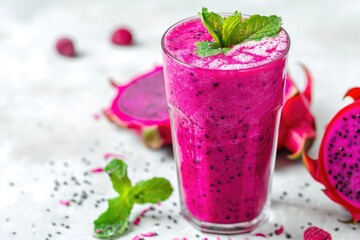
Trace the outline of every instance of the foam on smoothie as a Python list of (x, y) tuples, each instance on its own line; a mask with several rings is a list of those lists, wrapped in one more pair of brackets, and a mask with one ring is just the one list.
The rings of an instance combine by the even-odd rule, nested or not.
[(234, 46), (231, 50), (226, 53), (202, 58), (195, 53), (195, 42), (210, 41), (213, 39), (199, 19), (195, 19), (178, 25), (176, 29), (172, 29), (167, 33), (165, 44), (171, 55), (177, 59), (188, 64), (198, 67), (213, 69), (246, 69), (259, 66), (267, 63), (279, 57), (287, 50), (288, 44), (287, 34), (282, 29), (276, 37), (266, 38), (259, 41), (248, 41)]

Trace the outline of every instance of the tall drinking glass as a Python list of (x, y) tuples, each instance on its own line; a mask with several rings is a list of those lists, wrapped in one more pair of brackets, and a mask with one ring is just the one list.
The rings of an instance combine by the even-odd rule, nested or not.
[(236, 46), (227, 53), (201, 58), (195, 52), (195, 42), (210, 41), (211, 37), (197, 16), (176, 23), (166, 31), (162, 39), (166, 93), (170, 116), (174, 153), (176, 161), (181, 197), (181, 212), (187, 220), (202, 231), (216, 233), (231, 234), (251, 231), (267, 218), (269, 211), (271, 182), (275, 159), (280, 110), (283, 103), (284, 82), (286, 61), (290, 43), (289, 35), (282, 28), (278, 36), (257, 41), (250, 41)]

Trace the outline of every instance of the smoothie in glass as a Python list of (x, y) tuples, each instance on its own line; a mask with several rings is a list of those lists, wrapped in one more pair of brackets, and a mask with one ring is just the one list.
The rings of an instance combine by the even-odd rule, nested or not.
[(182, 209), (182, 213), (190, 222), (203, 231), (230, 234), (250, 231), (266, 218), (268, 213), (271, 178), (274, 166), (280, 111), (283, 101), (284, 83), (286, 60), (290, 42), (287, 33), (282, 28), (276, 37), (266, 38), (259, 41), (249, 41), (235, 46), (228, 53), (205, 57), (199, 57), (195, 52), (195, 42), (204, 41), (211, 41), (212, 38), (198, 17), (193, 17), (182, 21), (172, 26), (164, 35), (162, 41), (166, 92), (171, 122), (174, 151), (178, 172)]

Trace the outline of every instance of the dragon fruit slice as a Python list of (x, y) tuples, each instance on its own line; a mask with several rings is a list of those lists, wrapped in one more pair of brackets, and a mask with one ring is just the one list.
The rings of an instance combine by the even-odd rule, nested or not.
[(281, 114), (278, 143), (278, 149), (285, 148), (292, 153), (286, 157), (290, 159), (296, 159), (300, 157), (303, 149), (309, 149), (311, 146), (316, 136), (315, 125), (315, 121), (310, 109), (312, 86), (312, 78), (308, 69), (303, 64), (302, 66), (306, 75), (306, 86), (304, 92), (300, 92), (289, 75), (287, 75), (285, 88), (284, 105)]
[(160, 148), (160, 147), (171, 143), (170, 123), (168, 113), (165, 92), (163, 69), (162, 67), (155, 67), (153, 70), (132, 80), (127, 85), (117, 85), (112, 81), (112, 85), (117, 88), (117, 94), (110, 107), (104, 110), (104, 114), (113, 122), (121, 126), (136, 130), (141, 136), (146, 145), (151, 148)]
[(332, 240), (332, 238), (331, 234), (322, 229), (315, 226), (314, 226), (307, 228), (304, 232), (304, 240)]
[[(118, 125), (134, 129), (141, 135), (146, 145), (152, 148), (158, 148), (165, 145), (171, 144), (171, 139), (170, 124), (166, 102), (163, 69), (162, 67), (157, 67), (150, 72), (136, 78), (126, 85), (122, 86), (118, 86), (112, 83), (118, 90), (118, 94), (113, 101), (110, 107), (104, 111), (105, 115), (112, 121)], [(305, 146), (306, 150), (310, 146), (316, 135), (314, 119), (309, 109), (311, 98), (312, 78), (307, 68), (303, 66), (305, 72), (307, 77), (307, 83), (304, 92), (300, 92), (293, 82), (289, 74), (286, 79), (285, 102), (281, 117), (279, 136), (278, 149), (285, 148), (289, 150), (292, 154), (288, 156), (291, 160), (297, 158)]]
[(312, 159), (304, 151), (303, 156), (304, 164), (314, 179), (325, 186), (324, 192), (330, 199), (344, 207), (351, 215), (354, 222), (360, 221), (360, 88), (353, 88), (346, 93), (345, 97), (350, 97), (355, 101), (342, 109), (335, 115), (326, 128), (324, 136), (321, 143), (319, 154), (319, 159), (316, 161)]

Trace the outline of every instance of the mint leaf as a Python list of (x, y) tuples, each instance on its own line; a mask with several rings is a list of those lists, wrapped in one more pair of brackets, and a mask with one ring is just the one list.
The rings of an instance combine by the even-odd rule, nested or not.
[(136, 203), (142, 204), (147, 203), (155, 203), (166, 200), (171, 194), (173, 190), (173, 189), (169, 181), (163, 178), (152, 178), (152, 179), (145, 181), (141, 181), (136, 184), (131, 190), (129, 193), (129, 197)]
[(257, 15), (253, 15), (246, 19), (242, 19), (241, 13), (237, 11), (232, 16), (223, 17), (213, 12), (209, 12), (207, 8), (202, 8), (202, 12), (199, 12), (200, 17), (204, 25), (214, 40), (214, 42), (199, 42), (195, 43), (196, 47), (196, 52), (198, 56), (203, 57), (211, 56), (227, 52), (232, 47), (237, 44), (247, 41), (254, 40), (260, 40), (266, 37), (273, 37), (277, 35), (281, 27), (282, 23), (281, 18), (274, 15), (269, 17)]
[(121, 196), (108, 200), (108, 209), (97, 218), (94, 222), (94, 232), (96, 237), (101, 238), (112, 238), (120, 235), (125, 231), (128, 224), (128, 219), (134, 203), (155, 203), (166, 200), (171, 194), (173, 190), (171, 185), (168, 180), (161, 178), (155, 178), (145, 181), (139, 181), (133, 188), (130, 180), (127, 176), (127, 165), (122, 160), (114, 159), (105, 167), (106, 172), (108, 173), (114, 188)]
[(265, 37), (273, 37), (277, 35), (279, 31), (282, 24), (282, 19), (279, 17), (273, 15), (269, 17), (262, 16), (258, 15), (253, 15), (244, 21), (241, 27), (241, 36), (239, 40), (240, 41), (239, 43), (246, 41), (253, 40), (260, 40)]
[(204, 41), (200, 42), (196, 42), (195, 45), (197, 49), (196, 50), (197, 55), (200, 57), (204, 57), (216, 55), (223, 53), (225, 53), (231, 49), (229, 48), (223, 48), (217, 47), (215, 43), (213, 42), (209, 42)]
[(130, 204), (123, 197), (119, 197), (108, 200), (108, 209), (104, 213), (100, 215), (98, 219), (94, 221), (94, 228), (95, 236), (99, 238), (108, 238), (120, 235), (122, 233), (125, 231), (128, 224), (128, 218), (130, 214), (132, 208), (132, 204)]
[(223, 46), (228, 47), (230, 47), (238, 43), (241, 36), (242, 18), (241, 13), (240, 13), (236, 11), (233, 15), (226, 18), (225, 19), (221, 33), (222, 35)]
[(108, 173), (113, 185), (113, 187), (121, 196), (127, 194), (127, 193), (131, 188), (131, 183), (128, 177), (127, 176), (127, 165), (122, 161), (117, 159), (113, 159), (105, 168), (105, 171)]
[(199, 12), (199, 14), (203, 23), (208, 31), (214, 39), (216, 44), (220, 47), (222, 47), (222, 33), (221, 35), (222, 30), (222, 26), (224, 22), (224, 18), (217, 14), (212, 12), (208, 12), (208, 9), (206, 8), (202, 8), (202, 12)]

